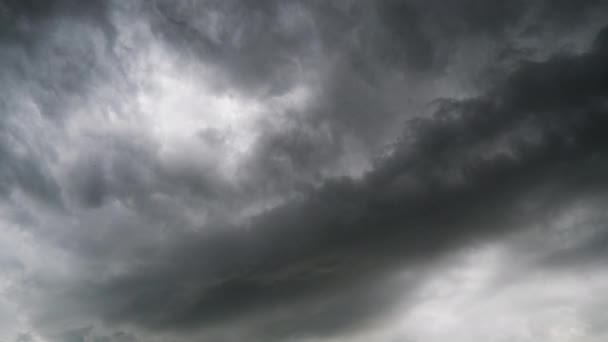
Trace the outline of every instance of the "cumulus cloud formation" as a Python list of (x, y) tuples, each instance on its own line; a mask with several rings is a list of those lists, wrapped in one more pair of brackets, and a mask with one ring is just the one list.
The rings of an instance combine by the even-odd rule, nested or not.
[(600, 1), (421, 1), (415, 0), (343, 1), (139, 0), (131, 1), (0, 1), (0, 275), (0, 341), (31, 342), (237, 341), (604, 341), (608, 335), (607, 303), (601, 298), (608, 286), (608, 274), (603, 270), (608, 234), (605, 210), (608, 181), (608, 6)]

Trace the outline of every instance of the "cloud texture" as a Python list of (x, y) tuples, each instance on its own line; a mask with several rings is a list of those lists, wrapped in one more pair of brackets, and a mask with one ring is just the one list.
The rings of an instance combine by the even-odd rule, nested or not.
[(394, 1), (191, 1), (131, 1), (0, 1), (0, 326), (0, 341), (32, 342), (237, 341), (603, 341), (607, 336), (606, 302), (601, 298), (608, 286), (608, 275), (603, 268), (607, 237), (605, 209), (608, 181), (608, 7), (600, 1)]

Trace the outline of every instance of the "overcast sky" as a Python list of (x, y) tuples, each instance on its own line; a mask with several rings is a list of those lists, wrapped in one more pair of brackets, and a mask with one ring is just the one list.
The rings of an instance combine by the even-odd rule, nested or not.
[(0, 0), (0, 342), (471, 342), (608, 341), (608, 8), (605, 0), (335, 0)]

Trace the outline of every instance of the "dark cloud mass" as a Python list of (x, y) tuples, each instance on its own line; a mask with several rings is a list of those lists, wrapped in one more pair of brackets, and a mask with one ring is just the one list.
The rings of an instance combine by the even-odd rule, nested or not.
[(235, 341), (603, 341), (607, 336), (604, 293), (608, 286), (605, 260), (608, 151), (608, 8), (602, 1), (398, 1), (190, 1), (53, 1), (0, 1), (0, 260), (0, 341), (32, 342)]

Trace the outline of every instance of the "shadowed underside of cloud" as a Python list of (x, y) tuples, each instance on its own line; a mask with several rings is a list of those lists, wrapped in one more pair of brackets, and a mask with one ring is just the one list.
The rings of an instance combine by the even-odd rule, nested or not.
[[(431, 312), (431, 321), (464, 303), (482, 303), (460, 317), (473, 320), (485, 312), (509, 315), (518, 311), (503, 302), (537, 291), (537, 283), (526, 278), (534, 269), (556, 278), (584, 264), (592, 268), (604, 257), (605, 232), (601, 201), (606, 194), (608, 157), (608, 30), (603, 2), (586, 0), (573, 7), (569, 1), (378, 1), (258, 1), (181, 1), (89, 2), (61, 1), (1, 1), (0, 63), (9, 67), (0, 74), (4, 94), (0, 96), (0, 220), (5, 232), (0, 235), (0, 286), (0, 318), (15, 316), (1, 337), (24, 341), (134, 341), (139, 338), (191, 340), (310, 341), (356, 339), (404, 314), (407, 331), (379, 339), (427, 337), (434, 342), (455, 326), (446, 323), (429, 334), (414, 324)], [(457, 275), (470, 269), (451, 258), (465, 249), (488, 244), (502, 246), (475, 259), (474, 275), (503, 271), (500, 284), (476, 279), (488, 289), (454, 284), (449, 295), (431, 295), (455, 266)], [(577, 299), (589, 322), (589, 338), (600, 338), (598, 307)], [(592, 284), (595, 292), (607, 284), (599, 271)], [(577, 235), (559, 225), (593, 227)], [(546, 225), (542, 239), (533, 238), (534, 227)], [(502, 249), (521, 265), (499, 260)], [(565, 246), (553, 239), (568, 231)], [(558, 340), (559, 334), (528, 334)], [(573, 209), (586, 202), (583, 214)], [(496, 294), (488, 300), (483, 291)]]

